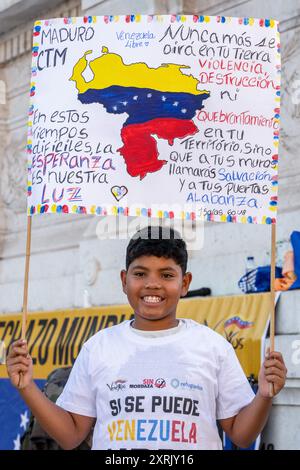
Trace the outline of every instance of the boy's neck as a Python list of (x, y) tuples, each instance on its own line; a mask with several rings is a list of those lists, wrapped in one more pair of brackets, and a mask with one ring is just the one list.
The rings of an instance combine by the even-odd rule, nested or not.
[(171, 319), (169, 319), (166, 321), (155, 321), (147, 320), (136, 317), (132, 323), (132, 327), (139, 330), (148, 331), (156, 331), (165, 330), (177, 327), (179, 324), (179, 320), (175, 318)]

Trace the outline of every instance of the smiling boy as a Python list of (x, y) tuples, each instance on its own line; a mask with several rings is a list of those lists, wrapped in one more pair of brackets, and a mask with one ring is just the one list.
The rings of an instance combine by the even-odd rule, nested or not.
[(187, 270), (187, 252), (185, 243), (175, 231), (158, 227), (146, 227), (134, 236), (127, 247), (126, 270), (120, 271), (123, 289), (134, 312), (134, 321), (126, 321), (116, 326), (100, 331), (86, 342), (81, 349), (63, 393), (54, 404), (41, 393), (32, 380), (32, 361), (28, 354), (27, 344), (20, 340), (13, 344), (7, 358), (7, 369), (13, 385), (18, 386), (20, 371), (23, 375), (20, 393), (45, 430), (64, 448), (71, 449), (77, 446), (87, 435), (94, 424), (93, 449), (223, 449), (217, 428), (216, 419), (234, 443), (241, 447), (246, 447), (254, 440), (264, 427), (273, 401), (269, 396), (269, 383), (274, 383), (274, 394), (279, 393), (285, 383), (286, 369), (281, 353), (275, 352), (265, 359), (259, 374), (259, 388), (255, 397), (250, 387), (231, 345), (221, 336), (207, 327), (192, 320), (176, 319), (176, 310), (180, 297), (185, 297), (193, 276)]

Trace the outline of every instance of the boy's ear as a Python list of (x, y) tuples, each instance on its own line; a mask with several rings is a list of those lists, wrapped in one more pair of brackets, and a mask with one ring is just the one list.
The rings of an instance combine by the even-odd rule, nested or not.
[(187, 293), (189, 289), (190, 284), (192, 280), (192, 273), (190, 272), (186, 272), (183, 277), (182, 286), (181, 297), (184, 297)]
[(126, 295), (127, 293), (127, 282), (126, 284), (127, 276), (127, 271), (125, 270), (121, 270), (120, 274), (122, 285), (123, 291)]

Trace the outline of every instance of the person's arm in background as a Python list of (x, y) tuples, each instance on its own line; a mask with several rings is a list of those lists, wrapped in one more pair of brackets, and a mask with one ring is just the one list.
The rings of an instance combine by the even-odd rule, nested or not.
[[(81, 415), (69, 412), (60, 407), (47, 398), (39, 389), (33, 381), (33, 369), (32, 360), (29, 355), (26, 341), (22, 340), (18, 340), (12, 344), (9, 350), (6, 361), (7, 371), (11, 381), (12, 385), (18, 389), (21, 396), (26, 403), (45, 431), (64, 449), (71, 449), (79, 445), (86, 437), (95, 421), (95, 418)], [(22, 378), (20, 388), (19, 385), (20, 373), (22, 373)]]
[(277, 395), (283, 387), (285, 383), (287, 371), (282, 355), (278, 352), (273, 352), (268, 354), (260, 370), (258, 381), (258, 391), (252, 402), (241, 410), (236, 416), (229, 418), (219, 420), (223, 429), (232, 441), (238, 446), (242, 448), (247, 448), (253, 442), (263, 429), (267, 421), (272, 404), (272, 399), (269, 395), (269, 386), (273, 382), (274, 390), (274, 395)]

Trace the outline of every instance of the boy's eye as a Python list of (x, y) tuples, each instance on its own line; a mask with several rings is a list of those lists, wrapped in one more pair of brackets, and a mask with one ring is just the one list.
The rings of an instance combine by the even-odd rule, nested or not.
[(172, 274), (168, 273), (164, 273), (161, 275), (165, 278), (172, 278), (175, 276)]
[(144, 274), (144, 272), (134, 272), (134, 275), (138, 277), (142, 277)]

